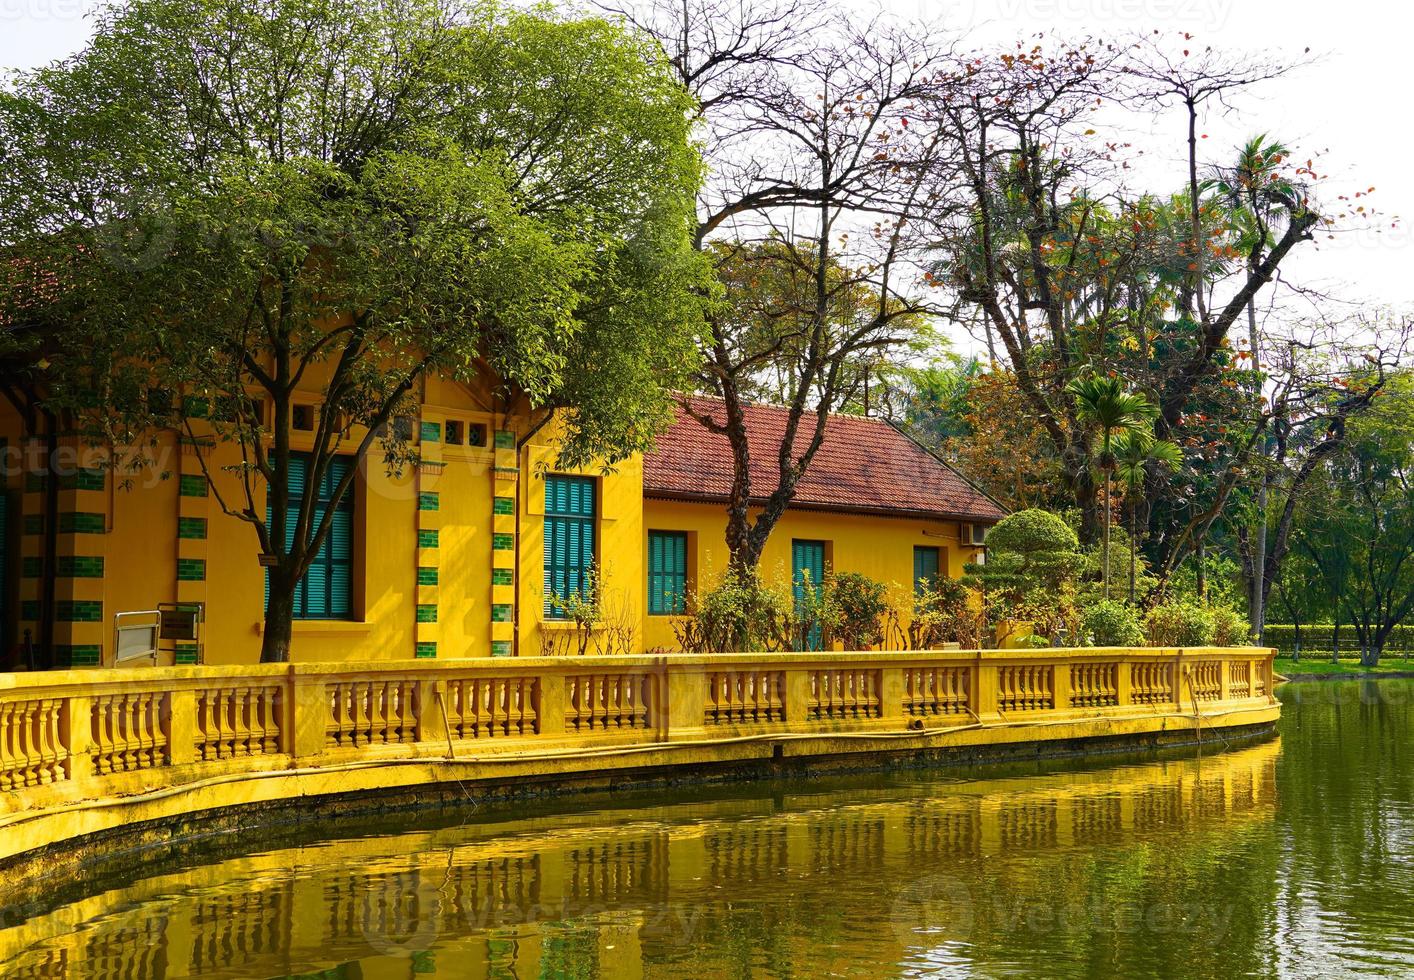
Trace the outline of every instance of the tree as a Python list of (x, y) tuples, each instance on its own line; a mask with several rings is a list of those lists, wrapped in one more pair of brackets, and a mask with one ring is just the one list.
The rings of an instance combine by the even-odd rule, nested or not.
[[(1193, 180), (1179, 193), (1163, 197), (1126, 188), (1129, 143), (1095, 114), (1108, 110), (1148, 110), (1177, 93), (1186, 109), (1226, 95), (1234, 84), (1281, 74), (1263, 67), (1248, 74), (1232, 68), (1232, 60), (1198, 53), (1164, 65), (1147, 42), (1123, 47), (1089, 39), (1059, 44), (1042, 37), (1009, 51), (973, 53), (937, 88), (927, 107), (929, 123), (949, 131), (954, 166), (939, 171), (935, 279), (956, 296), (960, 315), (978, 323), (1011, 372), (1059, 461), (1064, 488), (1082, 512), (1082, 537), (1092, 541), (1101, 532), (1090, 451), (1065, 386), (1093, 371), (1122, 373), (1158, 404), (1157, 436), (1178, 442), (1192, 401), (1212, 387), (1230, 350), (1229, 333), (1251, 299), (1263, 291), (1286, 259), (1322, 220), (1297, 178), (1310, 178), (1310, 168), (1290, 167), (1291, 195), (1271, 187), (1270, 203), (1280, 216), (1281, 234), (1250, 269), (1235, 261), (1235, 235), (1215, 201)], [(1196, 140), (1189, 143), (1190, 170), (1201, 166)]]
[(1077, 417), (1082, 424), (1099, 431), (1101, 443), (1098, 465), (1103, 479), (1103, 575), (1104, 597), (1109, 599), (1111, 501), (1110, 496), (1111, 479), (1116, 463), (1113, 447), (1114, 437), (1123, 432), (1145, 432), (1157, 413), (1157, 409), (1143, 394), (1126, 391), (1120, 378), (1097, 376), (1074, 380), (1067, 389), (1077, 402)]
[[(854, 24), (809, 2), (750, 4), (729, 0), (691, 0), (685, 3), (652, 2), (628, 15), (659, 40), (696, 103), (698, 127), (708, 148), (709, 176), (699, 197), (696, 240), (716, 260), (724, 295), (710, 314), (696, 388), (720, 398), (721, 409), (703, 413), (684, 400), (684, 407), (703, 427), (726, 438), (733, 458), (733, 480), (727, 504), (726, 540), (732, 564), (751, 569), (822, 444), (828, 416), (858, 399), (882, 353), (906, 345), (920, 316), (933, 309), (921, 301), (915, 251), (922, 245), (914, 229), (929, 205), (929, 173), (943, 151), (944, 135), (914, 126), (911, 113), (943, 64), (927, 41), (884, 23)], [(744, 404), (764, 384), (789, 409), (775, 457), (776, 480), (770, 493), (754, 501)], [(762, 309), (753, 281), (781, 302)]]
[[(262, 661), (288, 659), (294, 590), (326, 539), (337, 501), (349, 493), (356, 466), (343, 469), (321, 521), (316, 491), (340, 454), (360, 463), (380, 440), (391, 468), (413, 455), (404, 424), (409, 394), (431, 372), (487, 385), (503, 410), (565, 408), (562, 462), (613, 461), (646, 447), (671, 414), (668, 393), (686, 377), (700, 320), (701, 267), (691, 248), (691, 207), (700, 171), (689, 137), (688, 102), (653, 46), (609, 23), (416, 0), (389, 5), (356, 0), (235, 6), (211, 0), (135, 0), (101, 15), (92, 44), (76, 58), (19, 77), (0, 102), (4, 187), (0, 229), (14, 269), (45, 268), (59, 285), (52, 302), (22, 311), (28, 322), (54, 335), (47, 402), (95, 439), (121, 446), (152, 425), (181, 426), (198, 448), (223, 511), (252, 525), (270, 583)], [(303, 493), (291, 496), (293, 399), (301, 383), (324, 378)], [(209, 459), (212, 442), (237, 445), (236, 494), (225, 493)], [(148, 391), (179, 393), (183, 405), (170, 408)]]
[(1171, 471), (1183, 466), (1183, 453), (1176, 444), (1165, 440), (1157, 440), (1143, 430), (1133, 429), (1121, 432), (1114, 445), (1115, 471), (1125, 489), (1125, 498), (1129, 505), (1129, 603), (1136, 602), (1136, 584), (1138, 524), (1137, 518), (1139, 501), (1152, 471)]
[[(1252, 138), (1240, 148), (1235, 164), (1226, 172), (1220, 171), (1212, 185), (1226, 199), (1231, 218), (1241, 231), (1235, 246), (1245, 255), (1249, 273), (1258, 266), (1266, 252), (1278, 241), (1273, 224), (1281, 218), (1280, 198), (1291, 198), (1296, 191), (1279, 167), (1291, 152), (1285, 145), (1262, 134)], [(1254, 519), (1252, 525), (1252, 566), (1265, 570), (1267, 546), (1268, 474), (1264, 465), (1258, 468)], [(1248, 323), (1250, 368), (1257, 379), (1253, 394), (1260, 403), (1262, 396), (1261, 347), (1256, 310), (1256, 298), (1254, 294), (1248, 301), (1246, 313)], [(1262, 641), (1265, 619), (1266, 586), (1258, 576), (1252, 576), (1249, 597), (1250, 625), (1258, 643)], [(1264, 434), (1259, 450), (1264, 463), (1267, 453), (1268, 440)]]

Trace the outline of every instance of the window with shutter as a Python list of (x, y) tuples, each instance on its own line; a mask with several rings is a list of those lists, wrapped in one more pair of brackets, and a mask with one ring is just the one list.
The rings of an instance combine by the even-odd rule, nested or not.
[[(354, 496), (351, 488), (333, 509), (329, 532), (310, 566), (295, 589), (294, 613), (295, 619), (348, 619), (353, 617), (352, 585), (354, 518)], [(353, 466), (352, 458), (339, 456), (332, 459), (321, 479), (317, 490), (315, 511), (309, 533), (314, 535), (329, 510), (334, 490)], [(308, 454), (292, 454), (287, 485), (289, 497), (286, 525), (287, 548), (294, 536), (298, 519), (299, 501), (303, 494), (312, 462)], [(267, 523), (273, 521), (273, 503), (267, 503)], [(269, 575), (266, 571), (265, 600), (269, 601)]]
[(650, 615), (680, 615), (684, 613), (687, 583), (687, 532), (650, 531), (648, 539), (648, 605)]
[(556, 475), (546, 476), (544, 567), (544, 615), (550, 619), (564, 619), (567, 614), (562, 601), (574, 595), (584, 596), (590, 588), (595, 556), (595, 482), (593, 478)]
[[(825, 575), (825, 558), (826, 546), (824, 541), (796, 539), (792, 541), (792, 580), (794, 600), (798, 606), (805, 597), (805, 589), (817, 590), (821, 588)], [(817, 625), (806, 640), (808, 650), (820, 650), (823, 641), (821, 629)]]
[(933, 546), (915, 546), (913, 553), (913, 578), (916, 595), (934, 587), (939, 578), (941, 552), (939, 547)]

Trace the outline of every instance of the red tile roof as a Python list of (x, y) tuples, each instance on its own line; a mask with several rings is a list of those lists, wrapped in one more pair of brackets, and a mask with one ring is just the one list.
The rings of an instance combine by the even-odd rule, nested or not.
[[(1005, 511), (956, 472), (885, 421), (869, 418), (833, 414), (827, 422), (824, 441), (798, 485), (792, 508), (861, 512), (992, 523), (1005, 516)], [(678, 405), (676, 420), (644, 460), (644, 492), (647, 497), (712, 501), (728, 499), (733, 469), (727, 437), (710, 432)], [(763, 501), (777, 486), (777, 457), (789, 411), (779, 406), (751, 405), (745, 408), (751, 463), (752, 502)], [(720, 399), (691, 398), (692, 410), (720, 421), (726, 418)], [(797, 445), (807, 436), (814, 416), (805, 415)]]

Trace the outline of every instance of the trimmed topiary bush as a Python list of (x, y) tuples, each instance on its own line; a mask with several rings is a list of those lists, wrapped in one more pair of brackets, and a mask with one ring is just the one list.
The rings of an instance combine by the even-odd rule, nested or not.
[(1119, 646), (1123, 647), (1142, 646), (1145, 642), (1145, 633), (1141, 624), (1139, 610), (1125, 602), (1114, 600), (1102, 600), (1092, 604), (1085, 609), (1082, 619), (1083, 629), (1095, 646)]
[(1215, 624), (1212, 612), (1208, 609), (1192, 603), (1176, 600), (1170, 600), (1151, 609), (1146, 619), (1146, 629), (1150, 646), (1165, 647), (1210, 646), (1214, 643)]

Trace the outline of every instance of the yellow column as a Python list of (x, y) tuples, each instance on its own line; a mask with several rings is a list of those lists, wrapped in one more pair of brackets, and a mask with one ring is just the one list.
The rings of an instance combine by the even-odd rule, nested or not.
[(494, 435), (492, 542), (492, 602), (490, 622), (490, 655), (495, 656), (512, 656), (515, 652), (515, 635), (517, 622), (515, 564), (518, 543), (516, 539), (519, 471), (519, 454), (514, 431), (498, 430)]
[[(204, 606), (207, 601), (208, 538), (210, 489), (198, 455), (205, 447), (181, 435), (177, 525), (176, 600), (181, 605)], [(177, 641), (174, 648), (172, 663), (179, 665), (197, 664), (199, 658), (196, 641)]]
[[(111, 526), (108, 485), (112, 475), (102, 468), (100, 459), (81, 459), (78, 441), (66, 437), (63, 448), (67, 450), (59, 470), (55, 596), (55, 660), (57, 666), (86, 667), (113, 663), (113, 650), (104, 651), (113, 610), (104, 609), (104, 580), (107, 536)], [(90, 465), (76, 465), (81, 461)]]
[(440, 478), (444, 468), (442, 453), (442, 431), (445, 419), (424, 409), (420, 425), (420, 455), (416, 474), (417, 496), (417, 517), (416, 622), (414, 656), (418, 658), (436, 658), (439, 652), (440, 626), (439, 592), (441, 559), (441, 523)]
[(20, 513), (18, 518), (22, 531), (20, 541), (21, 569), (17, 639), (23, 647), (27, 635), (37, 654), (41, 638), (40, 625), (44, 543), (46, 517), (44, 512), (46, 480), (44, 456), (44, 440), (36, 438), (25, 439), (22, 449), (22, 492)]

